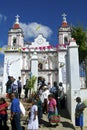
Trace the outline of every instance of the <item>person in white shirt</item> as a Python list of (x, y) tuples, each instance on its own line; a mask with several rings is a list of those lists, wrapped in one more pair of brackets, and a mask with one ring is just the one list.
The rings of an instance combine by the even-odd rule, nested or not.
[(47, 108), (48, 96), (50, 94), (49, 90), (47, 86), (44, 86), (43, 88), (44, 90), (42, 94), (42, 98), (43, 108), (43, 113), (45, 113), (46, 112), (47, 114)]

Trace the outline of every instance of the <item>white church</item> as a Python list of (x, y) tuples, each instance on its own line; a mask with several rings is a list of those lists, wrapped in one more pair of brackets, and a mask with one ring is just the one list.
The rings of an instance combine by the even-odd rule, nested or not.
[[(24, 42), (24, 38), (23, 31), (20, 27), (19, 18), (17, 15), (16, 20), (16, 21), (11, 29), (9, 30), (8, 35), (8, 46), (5, 52), (4, 63), (4, 82), (3, 80), (4, 85), (3, 85), (4, 87), (8, 76), (12, 76), (16, 78), (14, 79), (18, 79), (19, 76), (21, 76), (23, 85), (25, 84), (27, 77), (28, 79), (30, 75), (35, 75), (37, 78), (37, 80), (44, 79), (47, 83), (50, 82), (51, 84), (52, 85), (54, 81), (60, 82), (64, 82), (62, 83), (66, 84), (66, 72), (65, 57), (67, 46), (70, 40), (71, 36), (71, 28), (67, 23), (65, 15), (64, 14), (62, 24), (58, 31), (58, 36), (59, 42), (58, 47), (54, 47), (51, 45), (50, 44), (42, 34), (39, 34), (34, 40), (34, 42), (25, 44)], [(35, 85), (35, 91), (37, 88), (36, 87)], [(5, 88), (3, 90), (5, 93)]]
[[(8, 46), (6, 50), (5, 49), (4, 64), (3, 83), (2, 94), (5, 94), (6, 92), (6, 87), (5, 85), (8, 79), (8, 76), (12, 76), (16, 79), (18, 79), (19, 75), (22, 79), (22, 85), (24, 85), (26, 81), (27, 78), (29, 78), (34, 75), (35, 76), (37, 77), (37, 81), (35, 85), (34, 89), (37, 90), (39, 80), (43, 79), (47, 82), (46, 83), (50, 82), (51, 84), (52, 85), (54, 81), (57, 81), (57, 83), (62, 82), (66, 92), (67, 98), (67, 108), (69, 112), (71, 119), (74, 125), (75, 119), (75, 106), (76, 104), (75, 99), (77, 96), (81, 96), (83, 100), (84, 99), (87, 97), (87, 90), (81, 90), (80, 85), (79, 67), (78, 52), (78, 47), (75, 40), (72, 38), (71, 37), (71, 28), (68, 24), (66, 19), (66, 15), (64, 13), (62, 23), (58, 30), (58, 37), (59, 45), (58, 43), (57, 47), (53, 47), (46, 39), (42, 34), (40, 34), (35, 38), (33, 42), (28, 42), (26, 45), (24, 42), (24, 37), (22, 28), (20, 27), (19, 18), (17, 15), (16, 20), (12, 28), (9, 30), (8, 35)], [(87, 124), (87, 119), (85, 116), (85, 124)], [(84, 96), (84, 92), (86, 92), (85, 94)]]

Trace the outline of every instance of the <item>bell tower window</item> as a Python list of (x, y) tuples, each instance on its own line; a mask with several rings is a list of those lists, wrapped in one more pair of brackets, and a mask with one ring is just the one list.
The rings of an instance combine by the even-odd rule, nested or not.
[(64, 37), (64, 44), (68, 44), (68, 38), (66, 37)]
[(13, 46), (16, 46), (16, 38), (13, 38)]

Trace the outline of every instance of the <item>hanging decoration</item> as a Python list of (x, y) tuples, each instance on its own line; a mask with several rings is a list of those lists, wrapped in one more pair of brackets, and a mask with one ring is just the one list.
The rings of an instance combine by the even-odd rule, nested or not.
[(9, 48), (11, 47), (4, 48), (0, 48), (0, 52), (5, 51), (13, 51), (17, 50), (19, 52), (24, 51), (37, 50), (43, 51), (48, 50), (57, 49), (54, 51), (60, 51), (60, 48), (68, 48), (66, 47), (70, 45), (68, 44), (58, 44), (55, 46), (50, 45), (48, 46), (41, 46), (37, 47), (39, 46), (35, 47), (32, 47), (28, 48), (30, 47), (17, 48)]
[(28, 50), (34, 50), (32, 49), (37, 50), (44, 50), (44, 51), (48, 49), (49, 50), (54, 49), (58, 49), (56, 48), (60, 49), (60, 47), (65, 48), (70, 44), (58, 44), (58, 45), (54, 47), (55, 46), (48, 45), (50, 46), (45, 46), (33, 47), (28, 48), (24, 47), (22, 49), (23, 51)]

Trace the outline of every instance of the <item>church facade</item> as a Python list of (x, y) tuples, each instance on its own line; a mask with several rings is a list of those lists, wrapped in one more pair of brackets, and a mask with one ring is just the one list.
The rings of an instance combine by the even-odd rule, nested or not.
[(24, 38), (23, 31), (20, 27), (19, 18), (17, 15), (16, 20), (12, 28), (9, 30), (8, 35), (8, 46), (6, 50), (5, 51), (4, 62), (4, 66), (3, 85), (3, 92), (4, 94), (6, 90), (5, 85), (8, 78), (8, 76), (13, 76), (17, 80), (20, 75), (22, 79), (22, 85), (24, 85), (26, 81), (26, 79), (32, 77), (30, 76), (35, 75), (37, 78), (37, 85), (35, 86), (35, 90), (37, 90), (37, 87), (40, 80), (45, 80), (47, 84), (49, 81), (51, 84), (52, 85), (54, 81), (57, 81), (57, 83), (62, 82), (63, 82), (64, 86), (66, 86), (66, 65), (65, 58), (67, 47), (71, 38), (71, 28), (68, 24), (66, 20), (66, 15), (63, 15), (63, 20), (61, 25), (58, 30), (58, 35), (59, 45), (58, 43), (57, 47), (53, 47), (46, 39), (42, 34), (39, 34), (34, 40), (34, 42), (30, 43), (24, 43)]
[[(79, 68), (78, 51), (78, 47), (75, 40), (71, 38), (71, 28), (68, 24), (66, 20), (66, 16), (64, 13), (62, 23), (58, 30), (58, 37), (59, 43), (57, 47), (53, 47), (46, 39), (42, 34), (40, 34), (35, 38), (33, 42), (25, 44), (24, 39), (23, 30), (21, 29), (18, 16), (17, 15), (16, 20), (12, 28), (9, 30), (8, 35), (8, 46), (5, 51), (4, 60), (4, 64), (3, 83), (2, 94), (6, 94), (6, 83), (8, 79), (8, 76), (12, 76), (17, 80), (20, 75), (22, 81), (22, 85), (24, 85), (26, 81), (26, 79), (31, 78), (33, 75), (37, 77), (37, 80), (34, 89), (37, 90), (39, 81), (41, 80), (45, 80), (47, 84), (49, 81), (52, 85), (54, 81), (57, 81), (57, 83), (62, 82), (66, 92), (67, 100), (66, 104), (73, 124), (75, 124), (75, 108), (76, 104), (75, 97), (80, 96), (83, 100), (87, 98), (87, 90), (81, 89), (80, 88), (80, 83)], [(84, 117), (85, 121), (85, 125), (87, 126), (87, 118), (86, 116)], [(22, 93), (23, 95), (23, 90)]]

